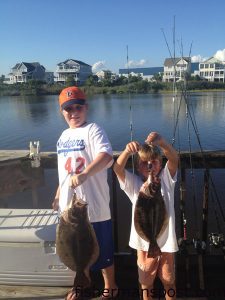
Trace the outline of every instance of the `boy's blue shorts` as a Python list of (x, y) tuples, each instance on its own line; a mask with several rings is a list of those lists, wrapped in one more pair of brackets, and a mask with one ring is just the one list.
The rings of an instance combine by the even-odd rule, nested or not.
[(110, 266), (113, 264), (114, 252), (114, 248), (112, 232), (112, 223), (111, 219), (109, 220), (100, 222), (96, 222), (92, 223), (98, 242), (100, 250), (99, 256), (96, 262), (91, 266), (91, 270), (94, 271), (100, 270)]

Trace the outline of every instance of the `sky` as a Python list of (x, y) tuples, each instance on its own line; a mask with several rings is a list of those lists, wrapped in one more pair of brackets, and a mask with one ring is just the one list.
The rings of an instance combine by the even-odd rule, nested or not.
[(219, 0), (133, 0), (0, 0), (0, 75), (7, 76), (16, 63), (25, 62), (38, 62), (45, 67), (47, 71), (55, 72), (57, 64), (68, 59), (79, 60), (91, 65), (94, 73), (103, 69), (108, 69), (118, 74), (120, 68), (127, 68), (127, 61), (130, 67), (156, 67), (163, 66), (164, 60), (175, 53), (175, 57), (191, 55), (193, 62), (201, 61), (213, 56), (225, 61), (225, 0)]

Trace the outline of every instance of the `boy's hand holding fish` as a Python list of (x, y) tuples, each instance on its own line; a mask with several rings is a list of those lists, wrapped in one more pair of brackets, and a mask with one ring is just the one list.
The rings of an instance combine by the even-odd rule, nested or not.
[(130, 154), (134, 154), (138, 152), (140, 148), (140, 145), (137, 141), (133, 141), (131, 142), (126, 145), (125, 152), (130, 155)]
[(71, 176), (70, 181), (70, 186), (71, 188), (75, 188), (82, 184), (82, 183), (86, 181), (87, 177), (88, 177), (86, 173), (80, 173), (82, 174), (78, 174)]

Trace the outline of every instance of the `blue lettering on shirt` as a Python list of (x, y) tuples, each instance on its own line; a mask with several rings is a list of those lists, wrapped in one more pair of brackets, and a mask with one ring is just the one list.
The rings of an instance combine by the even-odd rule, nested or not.
[(85, 149), (85, 144), (83, 139), (76, 139), (72, 140), (69, 138), (68, 140), (64, 141), (63, 141), (60, 139), (57, 144), (57, 153), (59, 154), (64, 153), (64, 156), (68, 156), (66, 155), (70, 152), (77, 151), (81, 151)]

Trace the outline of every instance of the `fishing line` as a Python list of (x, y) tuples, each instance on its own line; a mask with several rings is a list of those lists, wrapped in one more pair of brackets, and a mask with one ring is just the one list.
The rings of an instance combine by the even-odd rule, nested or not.
[(197, 236), (199, 236), (200, 231), (199, 226), (197, 221), (197, 217), (196, 212), (197, 214), (197, 209), (196, 194), (197, 196), (196, 187), (195, 176), (194, 171), (192, 157), (192, 148), (191, 141), (190, 126), (189, 115), (188, 104), (186, 101), (186, 121), (188, 137), (189, 155), (190, 169), (192, 170), (190, 171), (191, 177), (192, 187), (193, 197), (194, 207), (195, 221), (195, 225), (197, 229)]
[[(188, 100), (189, 99), (187, 96), (187, 79), (184, 69), (180, 71), (182, 72), (183, 71), (183, 85), (181, 90), (185, 100), (186, 117), (187, 129), (188, 134), (189, 152), (189, 158), (191, 170), (191, 175), (192, 189), (193, 195), (192, 197), (194, 205), (195, 223), (195, 227), (197, 230), (197, 237), (199, 238), (200, 233), (200, 229), (197, 220), (197, 202), (196, 198), (197, 198), (196, 184), (194, 170), (192, 162), (192, 147), (191, 143), (190, 124), (189, 119), (190, 111), (189, 106), (190, 104)], [(182, 38), (181, 36), (180, 52), (182, 60), (184, 59)], [(190, 60), (191, 53), (192, 43), (189, 51), (189, 55), (188, 57)]]
[(212, 200), (212, 204), (214, 205), (212, 205), (214, 210), (215, 218), (217, 226), (218, 232), (221, 232), (221, 228), (218, 214), (216, 208), (216, 204), (211, 190), (210, 192)]
[[(130, 142), (134, 141), (133, 140), (133, 114), (132, 105), (130, 89), (130, 78), (129, 61), (129, 57), (128, 44), (126, 48), (127, 50), (127, 66), (128, 82), (128, 91), (129, 107), (129, 117), (130, 133)], [(132, 153), (131, 157), (132, 161), (132, 171), (134, 175), (134, 156)]]
[[(197, 129), (197, 125), (195, 119), (196, 118), (191, 116), (193, 115), (194, 117), (194, 113), (192, 103), (190, 105), (190, 103), (187, 90), (187, 77), (183, 69), (183, 84), (181, 90), (181, 97), (184, 98), (185, 102), (186, 115), (187, 129), (188, 134), (189, 152), (189, 158), (191, 169), (191, 177), (193, 196), (194, 207), (195, 221), (195, 225), (197, 229), (197, 235), (200, 235), (200, 229), (197, 220), (197, 194), (195, 176), (192, 161), (192, 153), (191, 142), (190, 127), (190, 123), (189, 119), (191, 118), (191, 122), (197, 137), (199, 138), (199, 135)], [(181, 37), (180, 50), (181, 58), (184, 59), (183, 50), (183, 44), (182, 39)], [(191, 55), (192, 43), (191, 44), (188, 59), (190, 60)], [(192, 114), (191, 112), (190, 107), (191, 105), (192, 110)]]

